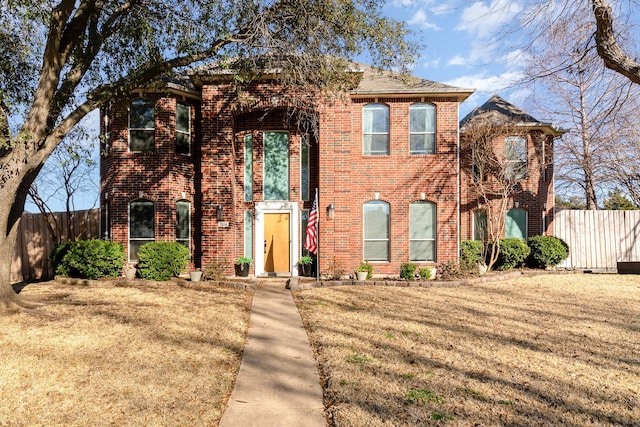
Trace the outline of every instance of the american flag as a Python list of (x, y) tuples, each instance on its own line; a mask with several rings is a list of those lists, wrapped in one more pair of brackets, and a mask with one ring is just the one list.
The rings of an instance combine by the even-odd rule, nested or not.
[(317, 189), (316, 191), (315, 198), (309, 216), (306, 229), (306, 240), (304, 246), (310, 253), (317, 254), (318, 244), (318, 200)]

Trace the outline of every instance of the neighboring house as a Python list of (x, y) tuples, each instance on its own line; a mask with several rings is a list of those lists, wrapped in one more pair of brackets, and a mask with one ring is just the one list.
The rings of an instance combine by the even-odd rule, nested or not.
[(398, 274), (400, 264), (411, 261), (421, 265), (433, 265), (458, 259), (459, 240), (469, 237), (468, 215), (460, 209), (465, 174), (460, 173), (459, 128), (459, 104), (474, 91), (418, 79), (406, 80), (396, 75), (361, 66), (351, 71), (356, 78), (354, 88), (344, 97), (318, 105), (315, 111), (304, 111), (305, 117), (315, 118), (319, 133), (309, 132), (301, 120), (292, 119), (291, 97), (267, 76), (254, 82), (240, 94), (233, 89), (231, 73), (208, 67), (195, 68), (184, 81), (168, 83), (158, 89), (133, 92), (128, 105), (115, 103), (102, 111), (101, 210), (103, 237), (121, 242), (127, 250), (130, 262), (135, 262), (140, 245), (155, 240), (180, 241), (192, 251), (192, 264), (200, 268), (214, 261), (226, 261), (230, 266), (240, 255), (254, 258), (253, 274), (298, 275), (298, 258), (304, 254), (305, 227), (317, 188), (319, 221), (318, 254), (320, 272), (343, 269), (350, 274), (364, 259), (374, 264), (376, 274)]
[[(553, 155), (554, 140), (565, 133), (549, 123), (541, 122), (521, 110), (495, 94), (485, 103), (468, 114), (460, 123), (461, 132), (463, 173), (461, 177), (461, 240), (469, 239), (484, 240), (487, 236), (487, 211), (500, 212), (499, 206), (504, 198), (497, 197), (489, 202), (479, 194), (477, 180), (480, 179), (474, 171), (473, 157), (472, 153), (473, 141), (483, 131), (472, 131), (473, 127), (491, 126), (497, 132), (492, 142), (496, 156), (502, 155), (503, 173), (509, 188), (504, 217), (496, 212), (496, 220), (503, 222), (503, 231), (499, 237), (512, 237), (524, 239), (536, 235), (553, 235), (554, 196)], [(494, 177), (483, 177), (490, 180)]]

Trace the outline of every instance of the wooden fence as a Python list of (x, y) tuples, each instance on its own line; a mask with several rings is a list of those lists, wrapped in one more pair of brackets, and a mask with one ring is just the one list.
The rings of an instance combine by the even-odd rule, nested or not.
[(555, 235), (565, 241), (569, 245), (570, 257), (558, 266), (563, 268), (594, 269), (609, 271), (616, 270), (618, 261), (640, 261), (640, 211), (597, 211), (575, 210), (560, 210), (555, 213), (554, 225)]
[[(23, 213), (19, 229), (17, 242), (12, 261), (12, 266), (11, 278), (12, 282), (43, 280), (54, 278), (50, 260), (50, 255), (54, 246), (54, 240), (47, 225), (47, 216), (40, 214)], [(60, 225), (62, 232), (62, 240), (85, 239), (92, 239), (99, 238), (99, 214), (97, 209), (75, 211), (70, 219), (66, 213), (61, 212), (53, 214)], [(68, 236), (69, 221), (73, 221), (70, 228), (75, 231), (75, 236)]]

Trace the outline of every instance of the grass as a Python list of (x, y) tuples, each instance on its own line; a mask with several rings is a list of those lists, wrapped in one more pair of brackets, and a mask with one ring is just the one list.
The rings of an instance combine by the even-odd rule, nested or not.
[(534, 277), (455, 288), (412, 288), (359, 286), (318, 288), (294, 293), (316, 354), (325, 390), (325, 403), (332, 426), (490, 425), (495, 426), (601, 425), (608, 426), (637, 426), (640, 415), (640, 276), (594, 275), (543, 275)]
[(41, 310), (45, 315), (19, 314), (0, 317), (0, 425), (22, 426), (43, 425), (52, 426), (121, 425), (170, 426), (206, 426), (217, 425), (231, 390), (239, 365), (248, 326), (251, 292), (226, 288), (202, 287), (198, 290), (179, 287), (175, 282), (155, 285), (139, 280), (136, 287), (119, 287), (107, 282), (82, 286), (49, 282), (29, 285), (21, 291), (26, 298), (48, 303)]

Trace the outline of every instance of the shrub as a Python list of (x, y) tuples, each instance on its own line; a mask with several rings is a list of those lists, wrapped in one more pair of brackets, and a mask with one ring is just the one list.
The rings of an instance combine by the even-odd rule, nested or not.
[(460, 251), (460, 268), (464, 271), (478, 273), (478, 266), (483, 263), (482, 253), (483, 247), (483, 242), (478, 240), (466, 240), (461, 242)]
[(414, 280), (415, 278), (416, 270), (417, 268), (415, 264), (408, 262), (410, 263), (405, 263), (401, 264), (400, 269), (400, 277), (405, 280)]
[(423, 268), (419, 268), (419, 275), (422, 280), (428, 280), (432, 278), (432, 269), (429, 267), (425, 267)]
[(101, 240), (82, 240), (84, 241), (67, 242), (56, 247), (52, 256), (57, 264), (55, 268), (56, 274), (72, 277), (91, 279), (110, 277), (118, 277), (122, 270), (125, 260), (125, 254), (123, 246), (119, 243)]
[(373, 272), (374, 268), (372, 264), (368, 263), (368, 261), (364, 261), (366, 262), (360, 264), (356, 269), (356, 271), (361, 272), (367, 272), (367, 279), (372, 279), (373, 275)]
[(530, 250), (525, 241), (517, 238), (508, 238), (500, 240), (500, 250), (497, 264), (499, 270), (507, 270), (516, 267), (522, 266), (529, 254)]
[(64, 257), (68, 252), (74, 242), (61, 242), (54, 247), (50, 257), (51, 262), (54, 273), (64, 276), (68, 276), (68, 271), (67, 266), (63, 266), (62, 261)]
[(138, 252), (138, 256), (139, 260), (137, 266), (139, 275), (144, 279), (160, 281), (165, 281), (177, 276), (186, 269), (190, 256), (190, 251), (183, 245), (176, 242), (165, 242), (164, 241), (147, 243), (141, 246)]
[(569, 254), (569, 247), (563, 240), (553, 236), (546, 236), (540, 235), (529, 238), (527, 243), (531, 251), (528, 261), (530, 266), (539, 268), (554, 267), (567, 258)]
[(203, 270), (203, 274), (206, 279), (216, 281), (220, 281), (225, 277), (225, 273), (229, 265), (229, 262), (225, 260), (215, 260), (204, 266)]

